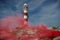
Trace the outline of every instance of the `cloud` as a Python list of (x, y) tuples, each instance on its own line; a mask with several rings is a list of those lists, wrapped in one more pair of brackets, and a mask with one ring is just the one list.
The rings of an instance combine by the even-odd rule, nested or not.
[(29, 9), (30, 11), (35, 9), (41, 5), (42, 5), (42, 3), (46, 0), (31, 0), (29, 3)]
[[(30, 22), (34, 25), (38, 24), (45, 23), (49, 26), (58, 26), (59, 24), (59, 16), (58, 18), (59, 13), (57, 7), (58, 7), (58, 3), (56, 2), (55, 2), (51, 4), (51, 0), (49, 4), (48, 2), (48, 5), (43, 5), (45, 6), (41, 5), (42, 6), (41, 9), (39, 9), (37, 13), (33, 12), (36, 13), (32, 15), (29, 19)], [(35, 8), (35, 10), (36, 10), (36, 9)]]
[(17, 15), (18, 13), (22, 13), (24, 0), (0, 0), (0, 18), (11, 15)]
[(26, 1), (27, 2), (29, 6), (29, 11), (28, 9), (29, 13), (28, 11), (29, 15), (29, 22), (32, 24), (47, 23), (45, 24), (49, 25), (60, 25), (58, 24), (60, 19), (59, 20), (60, 14), (59, 16), (60, 11), (59, 7), (60, 9), (60, 3), (59, 5), (60, 1), (58, 0), (0, 0), (0, 19), (6, 16), (14, 15), (12, 16), (22, 13), (23, 15), (23, 5)]

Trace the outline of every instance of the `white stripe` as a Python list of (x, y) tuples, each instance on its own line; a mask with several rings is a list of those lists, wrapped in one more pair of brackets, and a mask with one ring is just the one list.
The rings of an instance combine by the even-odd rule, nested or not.
[(24, 15), (24, 19), (27, 19), (27, 15)]
[(24, 10), (24, 13), (27, 13), (27, 10)]

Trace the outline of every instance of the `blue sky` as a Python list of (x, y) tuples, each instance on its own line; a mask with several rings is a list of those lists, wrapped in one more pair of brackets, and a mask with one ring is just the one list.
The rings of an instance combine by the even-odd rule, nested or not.
[(29, 6), (28, 15), (29, 13), (29, 23), (32, 25), (37, 25), (43, 23), (44, 23), (49, 26), (60, 26), (60, 14), (59, 16), (60, 12), (60, 0), (0, 0), (0, 19), (5, 17), (6, 16), (13, 15), (11, 16), (16, 15), (19, 13), (22, 13), (23, 15), (23, 4), (26, 2)]

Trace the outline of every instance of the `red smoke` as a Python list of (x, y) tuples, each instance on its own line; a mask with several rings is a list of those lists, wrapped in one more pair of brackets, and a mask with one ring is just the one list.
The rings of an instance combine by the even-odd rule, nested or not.
[[(24, 21), (22, 16), (20, 15), (16, 16), (9, 16), (4, 18), (0, 20), (1, 21), (0, 24), (1, 22), (0, 29), (0, 40), (32, 40), (39, 39), (40, 40), (41, 37), (41, 39), (42, 40), (42, 38), (50, 38), (48, 39), (46, 40), (50, 40), (49, 39), (51, 40), (51, 37), (52, 38), (58, 36), (60, 36), (60, 32), (55, 31), (51, 30), (49, 30), (45, 27), (47, 26), (43, 24), (39, 26), (32, 26), (27, 24), (27, 26), (24, 26)], [(36, 33), (33, 34), (31, 35), (25, 31), (27, 30), (31, 31), (31, 30)], [(19, 33), (20, 31), (20, 30), (25, 30), (21, 33), (23, 34)], [(16, 27), (17, 27), (17, 28), (16, 29)], [(30, 31), (30, 33), (31, 33), (31, 32)], [(56, 33), (55, 34), (55, 32), (56, 32)], [(16, 35), (17, 34), (19, 35)], [(20, 36), (20, 34), (21, 34), (21, 35)], [(53, 36), (53, 34), (54, 34), (54, 35)], [(57, 35), (57, 34), (58, 34), (59, 35)]]
[(17, 15), (19, 16), (9, 16), (2, 19), (1, 20), (0, 24), (1, 23), (0, 27), (1, 25), (1, 28), (5, 28), (4, 29), (6, 28), (11, 31), (18, 26), (21, 26), (19, 27), (23, 26), (23, 17), (22, 19), (21, 15)]

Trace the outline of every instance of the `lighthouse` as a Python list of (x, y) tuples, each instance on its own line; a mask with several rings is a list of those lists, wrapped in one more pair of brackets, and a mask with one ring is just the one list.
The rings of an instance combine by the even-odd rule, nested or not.
[(28, 6), (26, 2), (24, 5), (24, 25), (28, 25)]

